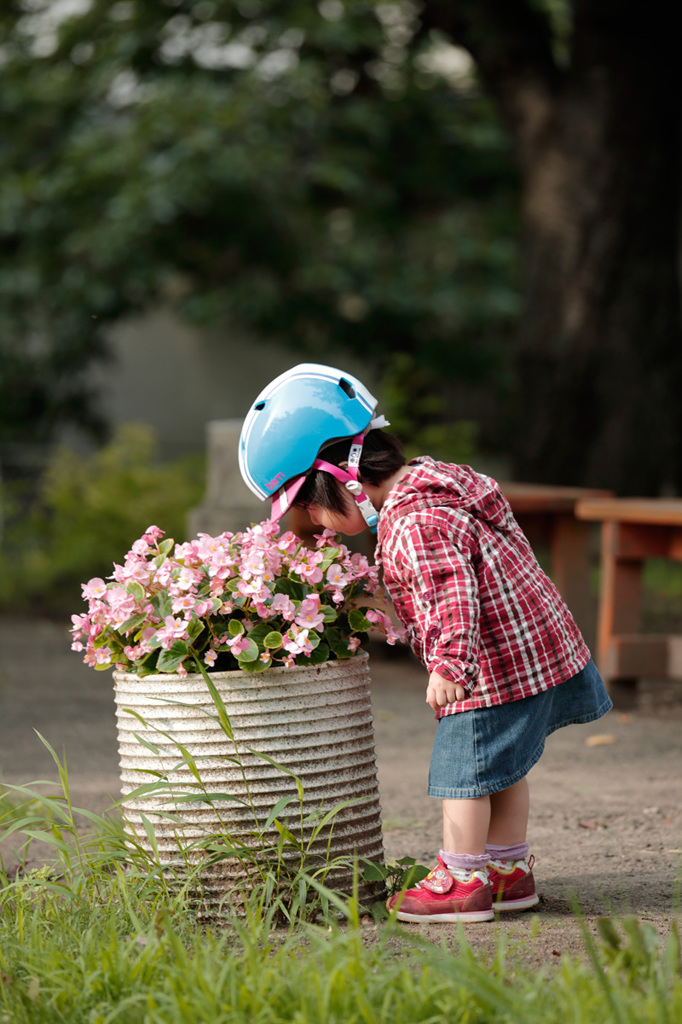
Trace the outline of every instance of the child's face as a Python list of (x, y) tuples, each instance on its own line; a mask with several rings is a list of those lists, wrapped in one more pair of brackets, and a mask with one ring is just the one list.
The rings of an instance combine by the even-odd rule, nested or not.
[[(367, 525), (356, 503), (353, 499), (348, 498), (346, 502), (347, 509), (344, 514), (337, 513), (313, 504), (308, 507), (307, 511), (314, 524), (349, 536), (357, 535), (366, 529)], [(346, 500), (346, 494), (343, 499)]]

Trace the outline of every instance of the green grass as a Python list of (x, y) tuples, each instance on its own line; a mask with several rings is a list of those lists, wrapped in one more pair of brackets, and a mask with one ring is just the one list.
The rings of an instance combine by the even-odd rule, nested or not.
[[(191, 879), (170, 879), (145, 851), (126, 848), (120, 823), (88, 814), (89, 832), (78, 830), (79, 811), (68, 800), (68, 778), (61, 777), (66, 791), (61, 797), (41, 797), (39, 787), (19, 787), (0, 827), (13, 838), (52, 840), (55, 865), (17, 874), (13, 881), (0, 872), (0, 1024), (242, 1024), (375, 1024), (441, 1024), (493, 1024), (631, 1024), (673, 1024), (682, 1018), (682, 977), (677, 922), (664, 940), (650, 924), (632, 918), (599, 920), (596, 938), (584, 923), (585, 954), (534, 970), (523, 965), (523, 943), (533, 944), (537, 931), (529, 918), (528, 937), (509, 952), (503, 927), (496, 925), (491, 954), (474, 953), (463, 934), (444, 927), (441, 942), (427, 941), (418, 930), (393, 921), (364, 917), (357, 901), (309, 882), (312, 891), (324, 892), (315, 923), (293, 922), (282, 928), (278, 904), (261, 884), (245, 897), (240, 915), (233, 912), (207, 926), (198, 920)], [(24, 818), (16, 816), (22, 802)]]
[[(509, 950), (504, 924), (478, 926), (493, 929), (492, 953), (474, 953), (462, 931), (445, 925), (436, 942), (380, 913), (366, 917), (356, 895), (348, 897), (332, 891), (301, 862), (286, 887), (287, 902), (273, 882), (282, 868), (283, 843), (263, 846), (257, 883), (208, 925), (199, 918), (195, 874), (181, 866), (175, 873), (161, 867), (150, 850), (127, 840), (120, 821), (72, 806), (67, 768), (52, 752), (59, 771), (59, 794), (44, 795), (45, 783), (3, 788), (0, 800), (0, 842), (24, 849), (38, 839), (52, 852), (52, 864), (9, 877), (0, 867), (0, 1024), (364, 1024), (631, 1024), (675, 1024), (682, 1019), (682, 974), (677, 920), (663, 940), (651, 924), (632, 918), (598, 920), (596, 936), (583, 920), (584, 953), (536, 969), (526, 966), (540, 927), (529, 918), (527, 936)], [(385, 871), (388, 885), (414, 876), (415, 865), (408, 860)], [(235, 851), (234, 838), (222, 837), (227, 850)]]
[(456, 950), (426, 941), (391, 921), (376, 929), (363, 927), (352, 899), (345, 901), (343, 919), (282, 930), (254, 906), (250, 915), (211, 929), (198, 927), (188, 906), (144, 895), (119, 874), (78, 896), (60, 891), (40, 871), (4, 888), (0, 905), (0, 1022), (64, 1024), (191, 1024), (315, 1022), (322, 1024), (476, 1022), (527, 1024), (677, 1022), (682, 1017), (682, 988), (677, 930), (662, 943), (651, 927), (628, 918), (619, 927), (611, 921), (602, 922), (599, 940), (586, 940), (590, 962), (565, 957), (558, 968), (537, 975), (506, 959), (502, 933), (490, 961), (477, 958), (462, 936)]

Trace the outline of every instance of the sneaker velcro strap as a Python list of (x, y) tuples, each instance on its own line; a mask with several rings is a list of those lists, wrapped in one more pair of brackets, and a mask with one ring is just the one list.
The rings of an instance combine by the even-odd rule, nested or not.
[(433, 869), (419, 884), (434, 893), (441, 894), (448, 892), (454, 884), (455, 880), (451, 874), (440, 866)]

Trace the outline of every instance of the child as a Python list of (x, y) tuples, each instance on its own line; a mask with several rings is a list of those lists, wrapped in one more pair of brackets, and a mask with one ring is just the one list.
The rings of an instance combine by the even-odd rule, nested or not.
[(427, 700), (438, 720), (429, 774), (428, 794), (443, 801), (443, 845), (436, 866), (421, 883), (388, 901), (388, 909), (402, 921), (477, 921), (493, 919), (494, 911), (529, 909), (538, 903), (526, 835), (529, 807), (527, 775), (542, 753), (546, 736), (566, 724), (591, 722), (606, 713), (612, 705), (586, 646), (558, 591), (540, 568), (497, 483), (467, 467), (437, 462), (425, 456), (405, 465), (399, 441), (382, 429), (387, 421), (374, 418), (376, 401), (358, 379), (331, 367), (303, 363), (278, 377), (260, 393), (245, 420), (240, 441), (240, 468), (245, 481), (262, 500), (273, 496), (272, 519), (278, 519), (292, 504), (307, 509), (314, 524), (352, 536), (368, 528), (378, 534), (376, 557), (388, 592), (411, 645), (428, 672)]

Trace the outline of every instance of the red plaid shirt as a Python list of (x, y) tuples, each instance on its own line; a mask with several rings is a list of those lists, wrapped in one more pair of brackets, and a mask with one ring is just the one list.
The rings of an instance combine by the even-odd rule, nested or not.
[(566, 681), (584, 668), (591, 656), (558, 590), (541, 569), (496, 482), (466, 466), (451, 465), (424, 458), (411, 463), (411, 470), (391, 489), (380, 512), (376, 557), (383, 569), (384, 583), (415, 653), (428, 670), (464, 686), (468, 698), (441, 708), (437, 717), (524, 698)]

